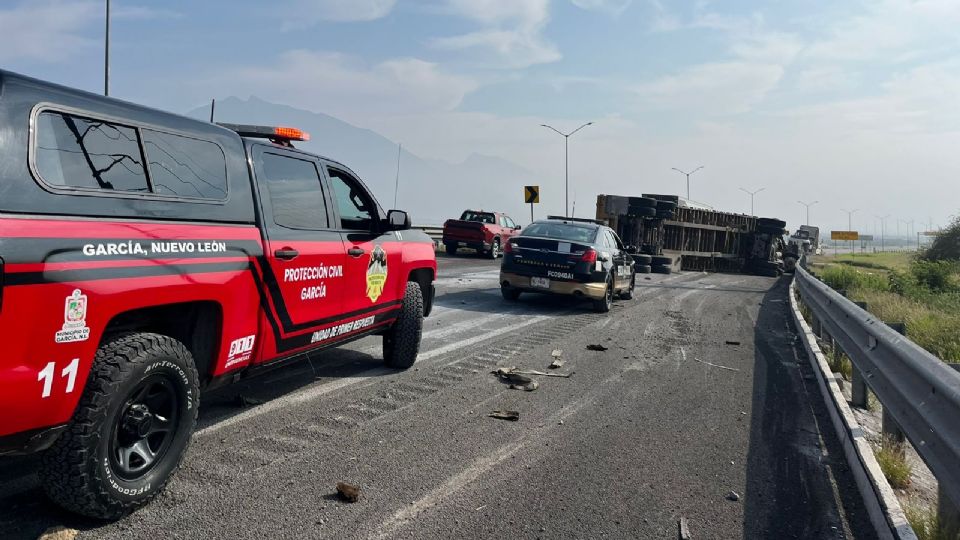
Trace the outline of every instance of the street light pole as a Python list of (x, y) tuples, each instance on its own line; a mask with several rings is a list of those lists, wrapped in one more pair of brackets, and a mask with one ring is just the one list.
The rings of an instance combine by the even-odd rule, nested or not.
[(106, 0), (105, 25), (105, 39), (104, 62), (104, 95), (109, 97), (109, 64), (110, 42), (110, 7), (111, 3), (110, 0)]
[(587, 122), (569, 133), (564, 133), (549, 125), (545, 124), (541, 124), (541, 126), (552, 130), (565, 138), (565, 216), (570, 216), (569, 197), (569, 138), (574, 134), (585, 127), (592, 125), (594, 122)]
[(704, 168), (704, 166), (700, 166), (690, 172), (686, 172), (680, 169), (676, 168), (671, 169), (685, 175), (686, 177), (687, 199), (690, 200), (690, 176), (699, 170)]
[(884, 216), (880, 216), (874, 215), (880, 221), (881, 227), (881, 252), (885, 251), (885, 222), (890, 216), (889, 214)]
[(744, 188), (740, 187), (739, 189), (744, 192), (750, 195), (751, 201), (751, 215), (755, 215), (754, 206), (754, 198), (756, 194), (764, 190), (766, 188), (762, 187), (752, 192)]
[(814, 201), (809, 203), (801, 201), (796, 201), (800, 204), (806, 207), (806, 220), (805, 224), (808, 225), (810, 224), (810, 207), (814, 205), (819, 203), (819, 201)]

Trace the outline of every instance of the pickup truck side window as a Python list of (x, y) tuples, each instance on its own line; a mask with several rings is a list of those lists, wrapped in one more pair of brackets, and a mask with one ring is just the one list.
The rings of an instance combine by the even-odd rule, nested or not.
[(319, 230), (329, 228), (329, 223), (320, 176), (314, 162), (271, 153), (264, 153), (262, 159), (262, 174), (258, 180), (267, 187), (274, 221), (278, 226), (293, 229)]
[(506, 225), (505, 226), (512, 229), (516, 227), (515, 222), (509, 217), (505, 216), (504, 219), (506, 223)]
[(150, 192), (137, 129), (109, 122), (49, 111), (37, 115), (35, 162), (37, 171), (44, 182), (54, 187), (146, 193)]
[(151, 178), (155, 193), (180, 197), (194, 197), (219, 200), (224, 200), (227, 196), (227, 184), (225, 156), (219, 146), (211, 142), (142, 128), (141, 132)]
[(336, 169), (329, 168), (328, 173), (330, 177), (336, 202), (341, 218), (341, 228), (347, 230), (355, 230), (372, 231), (374, 218), (377, 214), (375, 205), (364, 188), (349, 175)]

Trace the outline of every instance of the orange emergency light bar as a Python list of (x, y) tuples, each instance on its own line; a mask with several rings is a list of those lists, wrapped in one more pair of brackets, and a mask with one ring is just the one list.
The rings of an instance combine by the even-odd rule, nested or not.
[(265, 138), (275, 140), (290, 141), (294, 140), (299, 141), (306, 141), (310, 140), (310, 134), (297, 128), (287, 127), (264, 126), (232, 124), (226, 123), (218, 123), (218, 125), (236, 132), (241, 136), (255, 138)]

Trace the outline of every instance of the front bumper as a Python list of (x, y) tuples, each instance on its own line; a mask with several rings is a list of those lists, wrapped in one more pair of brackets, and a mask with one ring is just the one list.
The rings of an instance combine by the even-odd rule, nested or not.
[(534, 292), (564, 295), (577, 296), (593, 299), (603, 299), (606, 293), (606, 283), (587, 283), (571, 281), (560, 281), (550, 278), (550, 285), (549, 289), (530, 286), (531, 276), (524, 275), (508, 272), (501, 272), (499, 281), (502, 286), (506, 286), (528, 292)]

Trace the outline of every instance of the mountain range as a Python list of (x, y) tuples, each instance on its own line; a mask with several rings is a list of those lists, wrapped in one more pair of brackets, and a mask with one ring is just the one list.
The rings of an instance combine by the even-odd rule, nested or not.
[[(498, 157), (473, 154), (461, 163), (422, 158), (403, 149), (400, 158), (400, 172), (397, 206), (409, 212), (414, 223), (420, 225), (440, 225), (446, 218), (458, 217), (465, 208), (503, 211), (509, 214), (519, 223), (526, 223), (527, 207), (521, 203), (522, 185), (536, 183), (534, 174), (520, 166)], [(329, 115), (268, 102), (253, 96), (247, 99), (232, 97), (216, 101), (215, 120), (219, 122), (296, 127), (310, 133), (310, 141), (298, 142), (296, 146), (347, 165), (365, 181), (385, 209), (393, 208), (396, 181), (398, 144), (373, 131), (355, 126)], [(188, 111), (187, 116), (209, 120), (209, 106)]]

